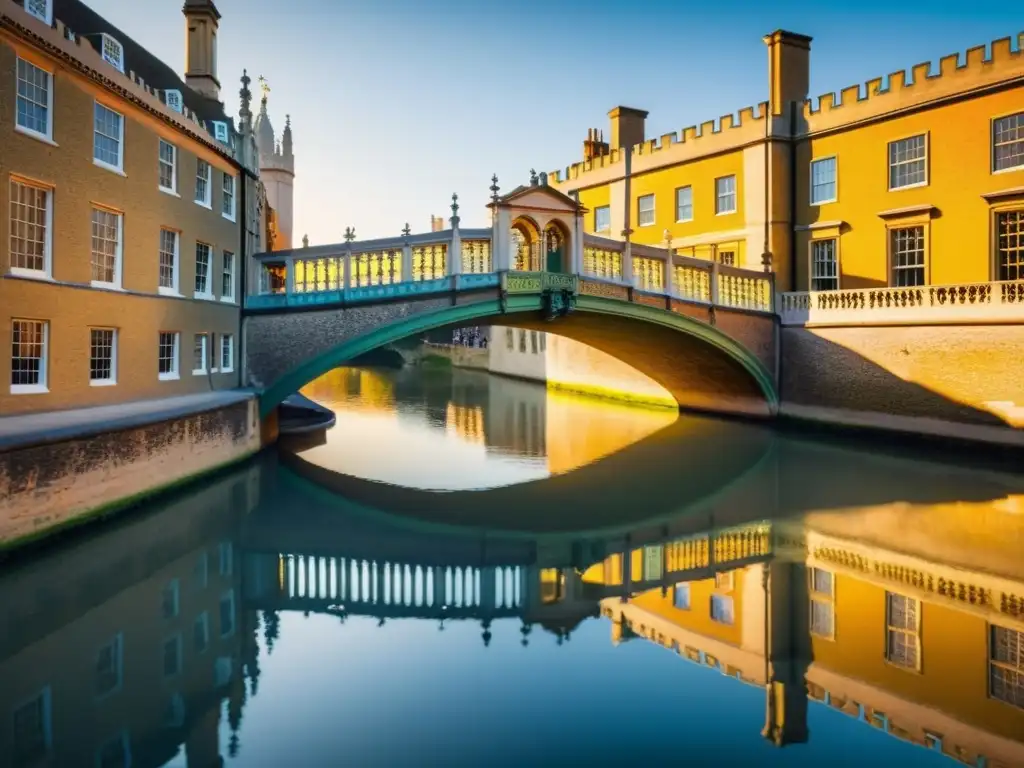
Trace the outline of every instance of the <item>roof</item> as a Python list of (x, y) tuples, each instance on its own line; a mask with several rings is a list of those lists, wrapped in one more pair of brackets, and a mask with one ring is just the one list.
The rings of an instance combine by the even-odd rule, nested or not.
[[(101, 16), (80, 0), (54, 0), (53, 17), (58, 19), (77, 34), (87, 38), (99, 50), (99, 37), (104, 33), (117, 40), (123, 47), (125, 73), (134, 72), (150, 87), (163, 90), (180, 90), (185, 105), (204, 121), (224, 121), (234, 130), (233, 120), (225, 113), (223, 104), (213, 99), (208, 98), (188, 87), (175, 70), (148, 51), (124, 32)], [(23, 5), (23, 0), (13, 0), (18, 5)]]
[(546, 184), (541, 184), (520, 185), (494, 202), (489, 203), (488, 207), (507, 205), (511, 203), (517, 198), (530, 192), (541, 191), (558, 199), (564, 202), (571, 208), (575, 210), (583, 208), (582, 204), (572, 197)]

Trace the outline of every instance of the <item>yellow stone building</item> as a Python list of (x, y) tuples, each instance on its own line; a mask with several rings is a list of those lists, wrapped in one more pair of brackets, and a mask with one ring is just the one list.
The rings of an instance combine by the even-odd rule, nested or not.
[[(811, 37), (779, 30), (763, 38), (768, 50), (767, 101), (701, 125), (649, 138), (645, 111), (623, 107), (611, 109), (608, 141), (600, 130), (590, 129), (581, 161), (550, 177), (560, 191), (576, 195), (588, 210), (585, 231), (641, 245), (670, 245), (677, 253), (753, 269), (770, 262), (780, 291), (976, 283), (1020, 280), (1024, 261), (1024, 56), (1008, 37), (993, 42), (987, 59), (984, 45), (969, 49), (961, 62), (956, 53), (942, 58), (937, 72), (925, 63), (859, 84), (811, 100), (809, 90)], [(630, 270), (628, 250), (622, 268)]]

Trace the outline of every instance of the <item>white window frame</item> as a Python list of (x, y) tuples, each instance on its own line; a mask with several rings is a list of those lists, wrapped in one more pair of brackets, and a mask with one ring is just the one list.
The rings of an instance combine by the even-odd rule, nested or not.
[[(200, 179), (204, 179), (205, 183), (205, 196), (202, 200), (196, 196), (198, 189), (194, 189), (194, 202), (198, 205), (212, 210), (212, 190), (213, 168), (211, 164), (201, 158), (197, 158), (197, 168), (195, 176), (196, 188)], [(205, 166), (206, 170), (205, 178), (200, 175), (200, 170)]]
[[(690, 582), (679, 582), (673, 586), (672, 603), (673, 609), (680, 610), (690, 611), (692, 608), (692, 590)], [(686, 594), (686, 607), (681, 607), (678, 603), (680, 594)]]
[[(930, 179), (929, 169), (930, 159), (930, 136), (928, 131), (890, 140), (886, 146), (886, 170), (888, 191), (897, 191), (928, 186)], [(924, 181), (898, 186), (892, 186), (893, 179), (892, 174), (894, 167), (923, 161), (924, 174)], [(923, 138), (924, 156), (917, 159), (894, 162), (892, 158), (893, 146), (919, 137)]]
[(32, 0), (25, 0), (24, 10), (30, 15), (39, 20), (47, 24), (52, 26), (53, 12), (53, 0), (42, 0), (43, 8), (44, 9), (42, 15), (33, 10), (32, 5)]
[[(52, 758), (53, 748), (52, 713), (52, 696), (51, 687), (47, 685), (33, 695), (21, 700), (12, 709), (12, 727), (13, 725), (14, 715), (29, 705), (34, 705), (37, 700), (41, 700), (42, 708), (42, 728), (45, 753), (43, 759), (32, 765), (49, 765)], [(12, 746), (15, 734), (12, 731)]]
[[(113, 386), (117, 385), (118, 353), (119, 334), (117, 328), (109, 327), (97, 327), (89, 326), (90, 340), (90, 386), (94, 387)], [(104, 379), (94, 379), (92, 376), (92, 364), (93, 360), (92, 353), (93, 348), (92, 341), (92, 333), (95, 331), (111, 332), (110, 378)]]
[[(122, 43), (115, 38), (105, 33), (101, 34), (100, 47), (101, 58), (123, 74), (125, 73), (124, 64), (124, 48)], [(111, 51), (117, 51), (116, 60), (112, 54), (108, 53), (108, 49)]]
[[(90, 280), (91, 287), (121, 290), (122, 284), (123, 258), (123, 213), (115, 210), (96, 205), (92, 205), (92, 212), (101, 212), (115, 216), (117, 224), (117, 238), (115, 251), (114, 282), (108, 282), (100, 280)], [(92, 256), (92, 239), (90, 235), (90, 269)]]
[[(999, 121), (1014, 118), (1018, 118), (1018, 130), (1024, 131), (1024, 111), (1020, 111), (997, 116), (991, 119), (990, 135), (991, 155), (991, 169), (993, 174), (1001, 174), (1011, 172), (1024, 170), (1024, 155), (1021, 156), (1018, 164), (1010, 166), (1000, 169), (996, 168), (996, 126)], [(1005, 143), (1010, 144), (1015, 144), (1019, 142), (1024, 142), (1024, 134), (1019, 138)]]
[(234, 552), (232, 542), (228, 541), (221, 541), (218, 545), (218, 574), (222, 577), (230, 577), (233, 573)]
[(179, 113), (183, 113), (183, 99), (181, 91), (176, 89), (166, 89), (164, 92), (164, 103), (173, 111)]
[[(594, 232), (610, 232), (611, 228), (611, 212), (610, 205), (605, 205), (603, 206), (596, 206), (594, 210)], [(598, 222), (598, 213), (601, 211), (606, 212), (608, 217), (607, 222), (607, 226), (599, 229)]]
[[(15, 131), (50, 144), (56, 144), (53, 140), (53, 123), (54, 77), (52, 72), (25, 58), (18, 56), (16, 61), (15, 72)], [(18, 65), (22, 63), (46, 75), (46, 104), (40, 106), (45, 106), (46, 112), (46, 128), (43, 133), (21, 124), (18, 119), (18, 112), (17, 103), (24, 98), (18, 93)]]
[[(827, 290), (839, 290), (841, 286), (840, 251), (840, 239), (837, 235), (832, 237), (823, 237), (810, 240), (808, 248), (808, 290), (812, 291)], [(835, 289), (819, 289), (814, 287), (814, 283), (816, 279), (823, 279), (815, 275), (815, 246), (821, 244), (829, 242), (833, 242), (833, 254), (835, 266)]]
[[(160, 331), (158, 334), (158, 380), (165, 381), (178, 380), (180, 377), (180, 341), (181, 335), (179, 331)], [(161, 336), (168, 335), (173, 336), (173, 346), (172, 369), (167, 372), (160, 372), (159, 367), (161, 343)]]
[[(989, 641), (987, 667), (987, 685), (989, 698), (1018, 709), (1024, 708), (1024, 700), (1016, 700), (1016, 697), (1010, 697), (997, 695), (993, 684), (996, 671), (1001, 671), (1008, 677), (1015, 677), (1019, 680), (1024, 679), (1024, 634), (1021, 630), (996, 624), (990, 624), (988, 628)], [(1000, 631), (1017, 635), (1016, 641), (1017, 645), (1018, 657), (1017, 661), (1007, 660), (996, 660), (996, 634)], [(1018, 687), (1014, 686), (1013, 691)]]
[[(715, 178), (715, 211), (716, 215), (725, 215), (737, 213), (738, 208), (738, 187), (737, 178), (735, 174)], [(723, 193), (720, 189), (720, 185), (730, 180), (732, 183), (732, 187), (731, 191)], [(730, 197), (732, 200), (732, 208), (722, 208), (723, 200)]]
[[(16, 317), (11, 319), (11, 327), (13, 336), (13, 326), (15, 322), (38, 323), (41, 327), (41, 352), (39, 381), (32, 384), (10, 384), (10, 391), (11, 395), (26, 394), (44, 394), (49, 392), (48, 385), (49, 325), (49, 321), (36, 319)], [(11, 361), (13, 364), (13, 343), (8, 352), (11, 356)]]
[[(655, 194), (651, 193), (637, 197), (637, 226), (640, 227), (654, 226), (656, 223), (656, 203)], [(649, 212), (651, 219), (648, 223), (641, 222), (641, 214), (647, 212), (642, 210), (642, 203), (650, 199), (651, 207)]]
[[(232, 222), (236, 222), (237, 196), (237, 181), (235, 176), (226, 172), (222, 172), (222, 217)], [(230, 212), (224, 210), (224, 203), (230, 198), (231, 203)], [(229, 179), (231, 183), (231, 191), (229, 196), (227, 189)]]
[[(693, 203), (693, 192), (692, 185), (685, 185), (678, 187), (675, 192), (676, 223), (692, 222), (694, 220)], [(680, 217), (680, 203), (679, 199), (680, 195), (684, 190), (689, 190), (689, 208), (690, 212), (688, 217)]]
[[(234, 303), (236, 294), (236, 284), (235, 267), (237, 260), (237, 256), (233, 251), (222, 250), (221, 279), (221, 292), (220, 301), (227, 303)], [(230, 278), (228, 282), (229, 292), (224, 292), (225, 277), (229, 271), (226, 267), (230, 257), (231, 266), (230, 273)]]
[[(123, 167), (124, 165), (124, 148), (125, 118), (124, 114), (99, 101), (95, 101), (93, 115), (93, 162), (96, 166), (124, 175)], [(96, 139), (97, 133), (95, 125), (95, 115), (97, 107), (104, 109), (118, 116), (119, 118), (119, 134), (117, 138), (118, 144), (118, 163), (114, 165), (96, 157)]]
[[(232, 373), (234, 370), (234, 338), (233, 334), (225, 333), (220, 335), (220, 371), (223, 373)], [(225, 364), (225, 353), (227, 353), (227, 360)]]
[[(158, 189), (162, 192), (180, 197), (177, 190), (178, 164), (178, 149), (176, 145), (162, 138), (158, 139)], [(170, 164), (171, 172), (171, 186), (167, 187), (163, 186), (160, 176), (160, 171), (163, 166), (167, 165), (161, 156), (160, 151), (165, 146), (170, 147), (172, 151), (172, 159)]]
[(230, 139), (230, 135), (227, 122), (223, 121), (212, 121), (214, 137), (218, 141), (225, 144), (228, 144)]
[[(210, 339), (208, 333), (203, 332), (194, 334), (194, 339), (192, 348), (193, 354), (193, 363), (192, 374), (197, 376), (200, 375), (205, 375), (210, 372), (208, 363), (209, 357), (209, 345)], [(202, 353), (202, 361), (200, 369), (195, 367), (195, 359), (196, 343), (201, 341)]]
[[(15, 184), (24, 187), (28, 187), (45, 193), (46, 199), (44, 246), (44, 267), (42, 271), (21, 267), (9, 266), (9, 274), (24, 277), (52, 280), (52, 239), (53, 188), (11, 175), (9, 183), (9, 199), (12, 199), (11, 186)], [(12, 213), (9, 208), (8, 213), (9, 228), (13, 236), (13, 227), (10, 227)], [(10, 240), (7, 246), (10, 250)]]
[(214, 299), (212, 274), (214, 266), (214, 252), (213, 248), (210, 244), (197, 240), (194, 264), (195, 268), (194, 272), (194, 276), (198, 277), (199, 251), (201, 247), (205, 247), (208, 257), (204, 290), (197, 290), (195, 284), (193, 285), (194, 293), (194, 298), (199, 299), (210, 300)]
[[(158, 294), (177, 297), (181, 296), (180, 289), (180, 253), (181, 233), (176, 230), (165, 227), (161, 227), (159, 236), (161, 241), (158, 244)], [(163, 237), (164, 233), (171, 233), (174, 237), (174, 247), (172, 263), (172, 286), (164, 286), (160, 284), (160, 260), (164, 252), (163, 245)]]
[[(812, 206), (817, 206), (838, 202), (838, 159), (836, 154), (812, 159), (809, 165), (809, 204)], [(829, 160), (833, 161), (833, 175), (832, 179), (833, 193), (832, 197), (825, 199), (815, 199), (814, 192), (815, 188), (814, 171), (816, 166)]]

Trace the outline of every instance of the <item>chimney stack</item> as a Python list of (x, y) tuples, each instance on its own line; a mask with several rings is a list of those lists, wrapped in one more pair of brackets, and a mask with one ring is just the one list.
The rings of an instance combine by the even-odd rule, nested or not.
[(618, 149), (628, 149), (643, 142), (645, 138), (645, 120), (649, 112), (619, 105), (608, 113), (611, 128), (610, 137), (610, 147)]
[(185, 81), (189, 87), (208, 98), (219, 101), (220, 85), (216, 75), (218, 22), (221, 17), (212, 0), (186, 0), (182, 10), (186, 20), (186, 48)]
[(594, 128), (588, 129), (588, 136), (583, 145), (583, 155), (584, 161), (589, 161), (595, 158), (609, 153), (609, 147), (608, 143), (604, 141), (602, 132)]
[(793, 101), (801, 103), (808, 98), (811, 37), (783, 30), (778, 30), (762, 38), (768, 49), (769, 65), (769, 112), (775, 116), (782, 115), (787, 105)]

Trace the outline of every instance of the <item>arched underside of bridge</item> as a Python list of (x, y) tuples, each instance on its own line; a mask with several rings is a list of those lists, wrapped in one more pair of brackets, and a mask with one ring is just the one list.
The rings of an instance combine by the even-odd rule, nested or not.
[(509, 296), (504, 307), (499, 300), (478, 300), (446, 305), (441, 299), (434, 309), (406, 310), (396, 318), (381, 311), (388, 305), (255, 316), (247, 318), (247, 340), (250, 377), (264, 388), (259, 405), (264, 416), (301, 387), (326, 372), (376, 348), (425, 331), (469, 325), (502, 325), (550, 332), (588, 344), (627, 363), (665, 387), (683, 408), (758, 417), (774, 416), (778, 403), (774, 380), (765, 363), (764, 347), (771, 347), (774, 330), (772, 318), (752, 315), (749, 321), (761, 349), (759, 355), (719, 328), (683, 314), (641, 304), (579, 295), (573, 313), (547, 321), (543, 315), (541, 294)]

